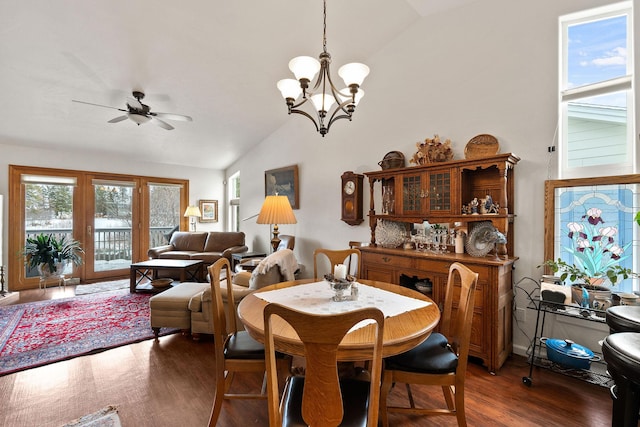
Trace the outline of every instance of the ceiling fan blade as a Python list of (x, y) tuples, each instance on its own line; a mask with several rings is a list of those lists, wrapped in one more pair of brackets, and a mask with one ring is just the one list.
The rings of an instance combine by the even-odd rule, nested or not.
[(139, 111), (144, 109), (142, 103), (135, 99), (131, 98), (127, 98), (126, 103), (127, 105), (135, 110), (139, 110)]
[(167, 123), (155, 117), (151, 117), (151, 121), (157, 125), (167, 130), (172, 130), (175, 128), (174, 127)]
[(183, 121), (193, 121), (192, 117), (184, 115), (169, 113), (162, 113), (150, 112), (149, 114), (157, 117), (170, 120)]
[(126, 112), (126, 110), (120, 108), (114, 107), (98, 104), (82, 101), (76, 100), (72, 100), (72, 102), (80, 103), (89, 105), (101, 107), (106, 108), (114, 109), (120, 111)]
[(108, 123), (116, 123), (127, 119), (128, 117), (127, 115), (123, 115), (115, 118), (108, 121)]

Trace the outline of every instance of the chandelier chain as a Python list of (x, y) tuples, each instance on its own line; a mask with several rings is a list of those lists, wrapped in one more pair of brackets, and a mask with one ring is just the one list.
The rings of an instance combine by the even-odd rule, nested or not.
[(323, 50), (326, 54), (327, 51), (326, 42), (326, 14), (327, 16), (326, 9), (326, 0), (324, 0), (323, 5), (324, 3), (323, 10)]

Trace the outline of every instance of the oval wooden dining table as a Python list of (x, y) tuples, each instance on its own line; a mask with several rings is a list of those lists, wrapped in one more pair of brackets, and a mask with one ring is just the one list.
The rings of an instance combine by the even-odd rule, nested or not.
[[(418, 345), (426, 339), (437, 325), (440, 319), (440, 312), (437, 305), (429, 298), (423, 294), (413, 290), (390, 283), (368, 280), (358, 280), (358, 283), (371, 286), (405, 296), (429, 302), (427, 306), (385, 318), (383, 341), (383, 357), (395, 355), (406, 351)], [(264, 342), (264, 330), (263, 309), (269, 302), (259, 297), (259, 293), (280, 289), (291, 288), (301, 284), (317, 282), (319, 279), (303, 279), (270, 285), (244, 297), (238, 307), (238, 314), (248, 332), (252, 337), (260, 342)], [(338, 361), (360, 361), (370, 359), (374, 340), (374, 325), (368, 325), (349, 332), (340, 344), (338, 351)], [(274, 318), (273, 329), (275, 346), (278, 351), (295, 356), (304, 356), (303, 344), (291, 327), (279, 318)], [(317, 328), (323, 328), (320, 323)]]

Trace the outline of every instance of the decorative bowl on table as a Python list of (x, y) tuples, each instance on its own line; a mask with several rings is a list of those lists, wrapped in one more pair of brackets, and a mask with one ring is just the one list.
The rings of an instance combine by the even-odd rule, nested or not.
[(335, 278), (333, 274), (328, 274), (323, 277), (329, 284), (331, 289), (334, 291), (334, 295), (331, 299), (337, 302), (349, 300), (352, 298), (350, 293), (352, 284), (355, 280), (355, 276), (348, 275), (343, 279), (339, 279)]
[(159, 289), (169, 287), (173, 281), (173, 279), (169, 278), (158, 278), (160, 279), (155, 279), (150, 282), (150, 283), (154, 288), (158, 288)]

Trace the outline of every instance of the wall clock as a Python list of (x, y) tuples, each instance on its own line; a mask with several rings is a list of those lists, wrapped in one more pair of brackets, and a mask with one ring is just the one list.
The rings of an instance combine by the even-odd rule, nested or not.
[(357, 225), (363, 222), (363, 179), (364, 175), (356, 174), (351, 171), (347, 171), (342, 174), (341, 178), (342, 182), (341, 199), (341, 220), (350, 225)]

